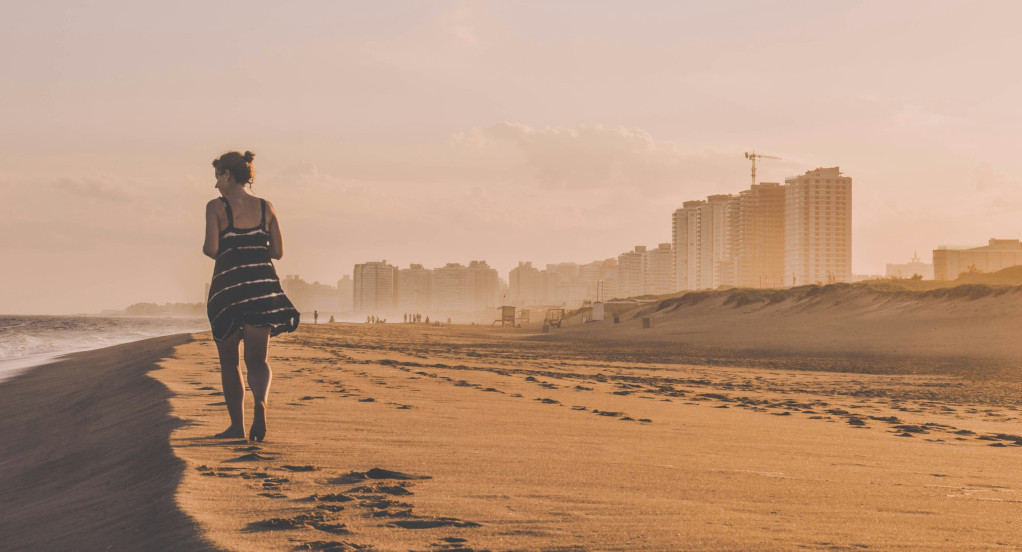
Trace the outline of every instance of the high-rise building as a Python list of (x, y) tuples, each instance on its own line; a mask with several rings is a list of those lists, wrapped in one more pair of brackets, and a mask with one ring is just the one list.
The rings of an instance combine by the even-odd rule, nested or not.
[(617, 265), (618, 295), (622, 298), (638, 296), (644, 294), (644, 259), (646, 250), (646, 246), (635, 246), (633, 251), (625, 252), (618, 256)]
[(396, 306), (395, 298), (397, 275), (397, 268), (384, 262), (370, 262), (355, 265), (353, 274), (354, 286), (354, 309), (358, 312), (381, 314), (393, 312)]
[(466, 312), (472, 309), (472, 295), (468, 283), (468, 268), (460, 263), (447, 263), (444, 267), (434, 268), (433, 273), (433, 307), (441, 310)]
[(309, 283), (297, 275), (286, 275), (281, 281), (281, 288), (298, 310), (307, 313), (316, 310), (324, 312), (344, 312), (343, 303), (343, 298), (339, 289), (330, 285), (317, 282)]
[[(699, 208), (706, 204), (706, 200), (685, 201), (682, 208), (675, 211), (672, 217), (672, 249), (674, 253), (675, 290), (689, 290), (700, 289), (700, 239)], [(625, 295), (624, 282), (619, 277), (619, 290)]]
[(643, 255), (642, 272), (642, 295), (662, 295), (674, 292), (675, 279), (674, 268), (674, 254), (670, 243), (662, 243), (655, 249), (646, 250)]
[(344, 275), (337, 283), (337, 287), (341, 300), (340, 306), (341, 306), (340, 312), (349, 312), (354, 310), (354, 283), (350, 275)]
[(500, 305), (500, 280), (497, 270), (492, 268), (484, 261), (471, 261), (466, 270), (466, 284), (469, 290), (470, 309), (475, 311), (494, 308)]
[(397, 308), (406, 313), (420, 313), (429, 310), (432, 306), (433, 271), (425, 268), (420, 264), (411, 264), (409, 268), (398, 270), (397, 279)]
[(541, 273), (537, 268), (533, 267), (531, 262), (519, 262), (518, 266), (509, 272), (509, 304), (519, 307), (523, 307), (544, 304), (543, 297), (543, 289)]
[(974, 248), (955, 248), (943, 246), (933, 251), (933, 264), (934, 280), (955, 280), (963, 273), (974, 272), (990, 273), (1013, 266), (1022, 265), (1022, 245), (1018, 239), (990, 239), (988, 245)]
[(730, 245), (734, 275), (730, 283), (735, 286), (757, 288), (780, 287), (784, 286), (785, 238), (785, 188), (777, 183), (759, 183), (740, 193), (736, 201), (732, 201), (732, 211)]
[(851, 209), (852, 179), (841, 175), (838, 167), (828, 168), (819, 168), (785, 180), (785, 258), (784, 285), (822, 284), (851, 281)]
[(732, 196), (721, 194), (709, 196), (704, 204), (698, 206), (699, 250), (698, 287), (692, 289), (715, 288), (723, 283), (721, 272), (723, 264), (727, 258), (726, 244), (727, 220), (727, 203)]

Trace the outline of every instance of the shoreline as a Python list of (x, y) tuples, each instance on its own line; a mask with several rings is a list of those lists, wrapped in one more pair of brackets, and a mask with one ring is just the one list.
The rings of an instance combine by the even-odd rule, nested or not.
[(179, 510), (173, 497), (184, 468), (169, 447), (169, 434), (181, 422), (170, 416), (169, 390), (147, 374), (158, 367), (156, 362), (173, 354), (174, 348), (194, 339), (190, 334), (176, 334), (68, 354), (49, 363), (32, 367), (0, 383), (0, 478), (0, 511), (0, 530), (7, 550), (216, 550), (206, 543), (190, 518)]
[(57, 362), (73, 352), (59, 352), (57, 353), (45, 353), (18, 358), (0, 360), (0, 384), (22, 373), (37, 367)]

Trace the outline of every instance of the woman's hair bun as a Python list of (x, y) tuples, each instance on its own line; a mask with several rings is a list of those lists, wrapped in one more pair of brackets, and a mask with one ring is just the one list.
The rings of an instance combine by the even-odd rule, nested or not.
[(243, 184), (250, 184), (254, 178), (252, 166), (254, 155), (251, 151), (247, 151), (243, 154), (236, 151), (229, 151), (213, 161), (213, 166), (219, 171), (228, 171), (233, 177), (236, 183)]

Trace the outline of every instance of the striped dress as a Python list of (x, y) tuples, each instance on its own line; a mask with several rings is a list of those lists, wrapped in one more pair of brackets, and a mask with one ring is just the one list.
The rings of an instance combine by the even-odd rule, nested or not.
[(269, 327), (272, 335), (294, 331), (299, 323), (299, 313), (283, 292), (269, 253), (269, 234), (266, 230), (266, 202), (261, 199), (262, 219), (259, 226), (247, 229), (234, 228), (232, 210), (228, 201), (222, 197), (228, 217), (228, 227), (220, 233), (219, 246), (207, 303), (207, 311), (214, 339), (219, 342), (230, 336), (245, 323), (257, 326)]

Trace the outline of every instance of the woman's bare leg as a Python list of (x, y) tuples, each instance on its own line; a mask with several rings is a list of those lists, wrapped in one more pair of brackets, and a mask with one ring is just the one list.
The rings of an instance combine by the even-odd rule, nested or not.
[(239, 345), (241, 334), (238, 330), (231, 336), (217, 343), (217, 347), (221, 366), (221, 378), (224, 396), (231, 422), (230, 427), (216, 436), (227, 438), (245, 438), (244, 421), (244, 401), (245, 391), (239, 363)]
[(272, 373), (267, 361), (267, 351), (270, 329), (265, 327), (259, 327), (246, 324), (244, 328), (244, 356), (248, 378), (248, 382), (254, 398), (254, 418), (249, 434), (251, 440), (262, 441), (266, 432), (266, 413), (268, 402), (268, 394), (272, 378)]

